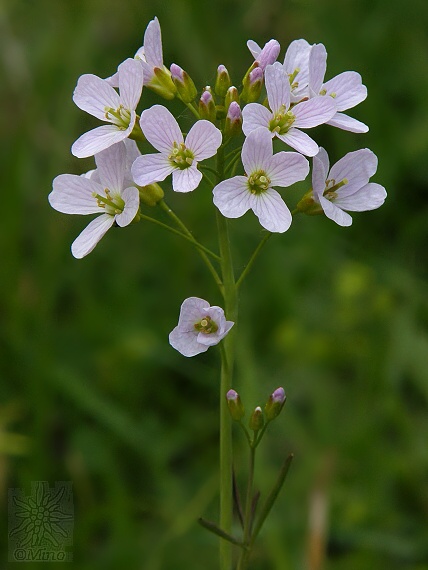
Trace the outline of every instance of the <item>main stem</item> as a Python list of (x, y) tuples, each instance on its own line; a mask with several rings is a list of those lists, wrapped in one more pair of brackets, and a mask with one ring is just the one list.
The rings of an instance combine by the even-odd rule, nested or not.
[[(227, 221), (219, 211), (217, 211), (217, 223), (223, 286), (223, 293), (226, 318), (236, 323), (223, 342), (220, 390), (220, 527), (227, 533), (231, 533), (233, 508), (232, 489), (232, 424), (226, 400), (226, 394), (232, 387), (233, 368), (234, 362), (236, 330), (238, 313), (237, 290), (235, 281)], [(224, 540), (220, 540), (220, 570), (232, 570), (232, 545)], [(217, 156), (217, 176), (218, 182), (224, 179), (224, 148), (220, 147)]]

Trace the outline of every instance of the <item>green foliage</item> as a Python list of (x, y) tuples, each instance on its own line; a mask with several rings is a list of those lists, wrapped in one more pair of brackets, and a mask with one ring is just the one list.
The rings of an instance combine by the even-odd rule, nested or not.
[[(53, 177), (63, 172), (80, 173), (93, 167), (92, 160), (77, 160), (68, 153), (73, 140), (97, 122), (74, 107), (70, 96), (80, 73), (109, 74), (140, 46), (146, 23), (157, 14), (163, 30), (165, 61), (182, 65), (199, 86), (213, 84), (218, 63), (226, 64), (235, 85), (252, 61), (244, 41), (278, 39), (284, 48), (298, 37), (325, 44), (329, 53), (327, 78), (348, 69), (361, 72), (370, 97), (351, 114), (370, 125), (368, 135), (352, 135), (325, 126), (317, 129), (317, 140), (328, 149), (333, 163), (349, 151), (367, 146), (380, 157), (375, 181), (385, 185), (390, 196), (378, 212), (355, 214), (351, 229), (340, 228), (325, 218), (296, 216), (289, 233), (271, 238), (241, 290), (240, 348), (236, 387), (249, 410), (263, 403), (276, 386), (284, 385), (288, 401), (279, 419), (271, 425), (260, 450), (266, 467), (256, 471), (256, 482), (265, 497), (287, 452), (296, 454), (285, 487), (256, 546), (253, 568), (283, 570), (308, 567), (308, 518), (316, 492), (328, 502), (326, 570), (428, 570), (428, 458), (427, 203), (428, 109), (427, 8), (423, 0), (325, 1), (235, 0), (149, 2), (6, 0), (0, 8), (2, 143), (0, 155), (2, 179), (0, 330), (0, 499), (4, 507), (8, 487), (29, 487), (31, 480), (73, 480), (76, 511), (74, 565), (81, 570), (136, 568), (147, 570), (190, 568), (199, 559), (208, 570), (217, 568), (217, 540), (197, 525), (198, 516), (217, 519), (218, 356), (215, 349), (190, 361), (170, 349), (166, 338), (176, 323), (183, 298), (198, 295), (213, 304), (221, 302), (191, 245), (144, 223), (109, 233), (89, 257), (77, 262), (68, 247), (86, 223), (81, 217), (67, 217), (50, 209), (47, 199)], [(192, 195), (168, 195), (168, 200), (207, 246), (215, 248), (215, 222), (209, 189), (203, 185)], [(238, 268), (242, 268), (260, 238), (260, 225), (249, 215), (231, 224)], [(292, 208), (308, 188), (303, 183), (297, 190), (283, 192)], [(239, 431), (235, 433), (238, 458), (247, 460)], [(142, 100), (148, 105), (158, 101), (146, 90)], [(185, 121), (189, 111), (171, 103)], [(0, 540), (5, 553), (7, 534), (2, 532)], [(238, 481), (243, 482), (243, 468), (238, 467)]]

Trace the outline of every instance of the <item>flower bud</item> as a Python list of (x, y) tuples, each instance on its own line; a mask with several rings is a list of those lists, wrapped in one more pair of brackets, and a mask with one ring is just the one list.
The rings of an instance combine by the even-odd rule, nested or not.
[(261, 92), (263, 84), (263, 70), (257, 66), (252, 69), (249, 73), (247, 73), (243, 80), (243, 90), (241, 94), (241, 98), (247, 103), (255, 102), (259, 99)]
[(267, 421), (271, 421), (277, 417), (280, 413), (284, 405), (286, 400), (286, 396), (283, 388), (279, 387), (271, 394), (265, 406), (265, 413)]
[(164, 66), (162, 68), (156, 67), (154, 69), (154, 74), (147, 85), (148, 89), (149, 88), (164, 98), (168, 100), (174, 99), (177, 93), (177, 90), (171, 78), (171, 74), (169, 70)]
[(228, 109), (232, 101), (239, 103), (240, 100), (239, 93), (236, 87), (232, 86), (227, 90), (227, 92), (225, 98), (225, 106), (226, 110)]
[(156, 183), (155, 183), (142, 187), (138, 187), (141, 201), (144, 204), (151, 207), (155, 206), (159, 201), (163, 199), (164, 195), (163, 189)]
[(244, 408), (241, 401), (239, 394), (235, 390), (231, 389), (226, 394), (227, 403), (229, 410), (231, 416), (234, 421), (240, 421), (245, 414)]
[(206, 89), (202, 94), (202, 95), (199, 101), (199, 112), (201, 119), (206, 119), (214, 123), (216, 120), (216, 108), (214, 100), (212, 94)]
[(280, 43), (276, 40), (272, 39), (268, 42), (267, 42), (257, 57), (256, 61), (259, 66), (264, 72), (267, 66), (272, 64), (276, 61), (280, 51)]
[(263, 411), (262, 410), (260, 406), (257, 406), (251, 416), (249, 421), (249, 425), (250, 429), (254, 431), (258, 431), (263, 427), (264, 423)]
[(184, 103), (189, 103), (193, 101), (197, 95), (197, 91), (193, 81), (187, 73), (182, 68), (177, 65), (173, 63), (170, 68), (171, 76), (173, 82), (177, 90), (179, 96)]
[(226, 137), (235, 136), (239, 135), (242, 131), (242, 115), (240, 107), (238, 103), (234, 101), (232, 101), (228, 109), (225, 124), (224, 133)]
[(227, 91), (231, 84), (230, 77), (228, 71), (224, 65), (219, 65), (217, 71), (216, 81), (215, 86), (215, 93), (221, 97), (225, 97)]
[(323, 214), (323, 210), (320, 204), (314, 199), (314, 195), (312, 189), (304, 195), (297, 205), (297, 210), (302, 213), (309, 215), (314, 215)]

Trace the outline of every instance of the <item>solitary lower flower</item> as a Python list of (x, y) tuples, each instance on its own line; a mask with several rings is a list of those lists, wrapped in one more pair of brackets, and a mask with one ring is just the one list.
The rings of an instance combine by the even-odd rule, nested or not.
[(250, 103), (243, 108), (243, 131), (246, 136), (260, 127), (269, 132), (271, 137), (276, 136), (291, 147), (308, 156), (313, 156), (317, 153), (319, 148), (315, 141), (299, 129), (304, 128), (311, 128), (326, 122), (333, 117), (336, 112), (335, 104), (331, 98), (319, 97), (296, 104), (291, 109), (291, 91), (289, 79), (284, 71), (284, 67), (278, 62), (267, 67), (265, 73), (265, 82), (270, 110), (258, 103)]
[(197, 168), (198, 162), (214, 155), (222, 141), (221, 132), (210, 122), (206, 120), (199, 120), (193, 125), (184, 141), (183, 135), (176, 120), (169, 110), (160, 105), (154, 105), (142, 113), (140, 123), (142, 131), (149, 142), (160, 152), (152, 154), (146, 154), (136, 159), (132, 167), (133, 178), (137, 184), (143, 186), (156, 182), (162, 181), (172, 172), (172, 180), (173, 190), (177, 192), (191, 192), (199, 185), (203, 175)]
[(226, 336), (234, 324), (234, 322), (226, 320), (223, 309), (217, 306), (210, 306), (208, 302), (200, 298), (195, 297), (191, 297), (182, 302), (178, 324), (169, 335), (169, 341), (172, 347), (188, 358), (203, 352), (207, 351), (209, 347), (217, 344)]
[(76, 157), (81, 158), (92, 156), (121, 141), (128, 137), (133, 131), (137, 116), (135, 111), (141, 95), (143, 84), (143, 71), (140, 64), (132, 59), (128, 59), (119, 66), (119, 93), (105, 80), (95, 75), (87, 74), (80, 77), (73, 95), (73, 100), (79, 108), (98, 118), (111, 124), (98, 127), (82, 135), (73, 145), (71, 150)]
[(300, 208), (303, 212), (305, 203), (310, 213), (324, 212), (326, 216), (341, 226), (349, 226), (353, 223), (351, 216), (343, 210), (354, 211), (366, 211), (376, 209), (383, 204), (387, 195), (384, 187), (376, 183), (369, 183), (370, 177), (374, 175), (377, 169), (377, 156), (368, 149), (363, 149), (347, 154), (329, 169), (329, 159), (326, 151), (320, 147), (320, 152), (313, 160), (312, 185), (313, 189), (309, 197), (302, 199)]
[(49, 201), (52, 207), (61, 213), (76, 214), (102, 214), (89, 224), (73, 242), (71, 250), (74, 257), (81, 258), (89, 254), (107, 231), (115, 223), (121, 227), (129, 225), (135, 217), (139, 209), (139, 190), (133, 186), (128, 186), (129, 182), (127, 175), (127, 154), (124, 142), (120, 142), (103, 151), (95, 156), (97, 168), (91, 178), (69, 174), (60, 175), (53, 180), (53, 190), (49, 195)]
[(328, 81), (324, 83), (324, 78), (326, 71), (327, 53), (324, 44), (315, 44), (311, 49), (309, 60), (309, 83), (310, 97), (329, 96), (335, 101), (337, 113), (326, 123), (341, 129), (357, 133), (364, 133), (369, 130), (367, 125), (341, 112), (354, 107), (366, 99), (367, 95), (367, 89), (362, 83), (362, 79), (359, 73), (351, 71), (343, 72)]
[(250, 208), (254, 211), (263, 227), (269, 231), (283, 233), (290, 227), (292, 217), (288, 208), (277, 191), (272, 186), (286, 187), (305, 179), (309, 171), (309, 164), (306, 158), (299, 153), (283, 151), (273, 155), (272, 138), (268, 130), (260, 128), (250, 133), (244, 143), (242, 151), (242, 161), (246, 176), (237, 176), (219, 183), (213, 190), (214, 198), (214, 203), (224, 216), (230, 218), (237, 218), (243, 216)]

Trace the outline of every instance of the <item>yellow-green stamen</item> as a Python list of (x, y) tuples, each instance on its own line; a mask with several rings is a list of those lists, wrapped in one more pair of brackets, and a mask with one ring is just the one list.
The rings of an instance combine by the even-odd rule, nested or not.
[(104, 191), (107, 196), (102, 196), (94, 192), (92, 197), (96, 198), (97, 204), (100, 208), (104, 208), (106, 212), (111, 215), (117, 215), (123, 212), (125, 204), (124, 200), (118, 195), (112, 196), (110, 190), (106, 188)]
[(247, 184), (250, 192), (257, 195), (264, 193), (270, 186), (271, 182), (265, 171), (261, 170), (252, 173), (248, 178)]
[(269, 123), (269, 129), (271, 132), (275, 132), (281, 135), (287, 133), (289, 129), (295, 121), (295, 116), (290, 110), (286, 112), (283, 104), (280, 109), (273, 117)]
[(326, 180), (326, 186), (324, 191), (323, 194), (324, 197), (331, 201), (337, 198), (337, 190), (348, 183), (348, 179), (344, 178), (343, 180), (337, 183), (336, 183), (335, 179), (332, 179)]
[(121, 104), (117, 109), (110, 108), (105, 106), (105, 119), (114, 124), (118, 127), (123, 130), (127, 129), (130, 123), (131, 117), (131, 112), (123, 107)]
[(198, 322), (194, 324), (194, 328), (199, 332), (203, 333), (204, 334), (211, 334), (217, 332), (218, 328), (218, 325), (208, 316), (207, 316), (203, 318)]
[(182, 170), (188, 168), (192, 165), (194, 160), (194, 156), (192, 152), (186, 147), (184, 143), (179, 143), (174, 142), (174, 145), (171, 153), (168, 158), (172, 166), (177, 167)]

